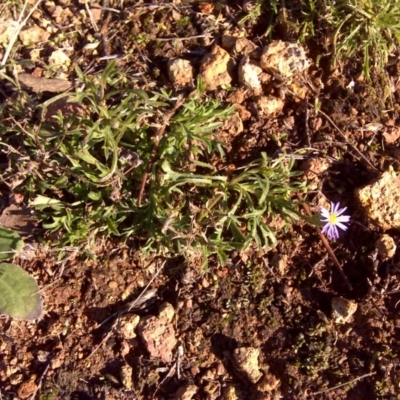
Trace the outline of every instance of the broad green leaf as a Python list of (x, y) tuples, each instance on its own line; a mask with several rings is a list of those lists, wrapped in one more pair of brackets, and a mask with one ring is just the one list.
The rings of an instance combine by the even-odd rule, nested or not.
[(5, 263), (0, 263), (0, 313), (7, 315), (10, 317), (30, 321), (40, 318), (43, 309), (41, 297), (39, 293), (39, 289), (35, 279), (17, 265)]

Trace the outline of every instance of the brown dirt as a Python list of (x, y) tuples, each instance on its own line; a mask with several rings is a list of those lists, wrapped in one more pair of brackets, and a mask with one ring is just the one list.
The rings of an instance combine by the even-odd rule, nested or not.
[[(341, 70), (312, 66), (308, 78), (319, 90), (307, 94), (308, 103), (286, 93), (284, 109), (277, 118), (260, 117), (253, 109), (253, 96), (247, 92), (239, 103), (248, 112), (243, 120), (244, 131), (240, 133), (230, 130), (218, 133), (228, 142), (227, 164), (240, 165), (266, 151), (272, 155), (284, 151), (291, 153), (307, 147), (307, 156), (319, 156), (332, 160), (332, 167), (319, 178), (319, 189), (328, 199), (346, 204), (353, 219), (349, 230), (332, 246), (353, 288), (350, 292), (312, 227), (300, 224), (282, 238), (275, 250), (264, 252), (253, 249), (243, 254), (233, 253), (225, 267), (212, 262), (206, 274), (178, 258), (145, 260), (133, 244), (122, 247), (118, 242), (107, 241), (98, 246), (95, 261), (73, 253), (60, 264), (53, 254), (43, 251), (32, 261), (19, 261), (21, 265), (39, 281), (45, 304), (45, 314), (38, 322), (30, 323), (3, 318), (0, 322), (0, 394), (3, 399), (30, 398), (38, 388), (36, 399), (173, 399), (176, 391), (189, 382), (199, 387), (194, 399), (223, 399), (228, 387), (233, 386), (239, 399), (350, 399), (397, 398), (400, 379), (399, 254), (387, 262), (373, 256), (379, 231), (366, 223), (353, 195), (355, 189), (367, 183), (392, 164), (398, 170), (399, 162), (397, 144), (383, 145), (382, 135), (360, 130), (361, 126), (371, 123), (395, 124), (398, 120), (398, 91), (385, 99), (385, 84), (398, 80), (400, 68), (388, 70), (387, 83), (376, 79), (371, 85), (355, 78), (360, 65), (349, 62)], [(188, 4), (184, 7), (134, 6), (135, 2), (126, 1), (118, 17), (113, 14), (107, 24), (108, 48), (100, 49), (101, 54), (125, 54), (120, 66), (139, 77), (138, 85), (145, 89), (171, 86), (166, 70), (167, 61), (173, 57), (186, 57), (198, 70), (203, 54), (209, 50), (210, 40), (203, 38), (186, 41), (155, 41), (155, 37), (182, 37), (198, 35), (219, 20), (209, 31), (218, 43), (225, 23), (227, 32), (232, 34), (241, 29), (237, 22), (244, 14), (234, 2), (228, 7), (216, 6), (211, 14), (200, 14), (198, 5)], [(150, 357), (140, 337), (125, 339), (116, 317), (100, 325), (107, 318), (138, 297), (154, 277), (151, 287), (157, 294), (135, 313), (141, 317), (158, 314), (160, 305), (167, 301), (176, 309), (173, 323), (178, 344), (184, 348), (180, 367)], [(89, 23), (80, 21), (78, 11), (85, 8), (77, 2), (64, 2), (73, 16), (60, 24), (62, 32), (73, 35), (73, 63), (92, 73), (103, 69), (106, 64), (79, 51), (85, 35), (95, 34)], [(233, 349), (249, 345), (260, 350), (259, 366), (280, 380), (280, 386), (270, 393), (263, 392), (238, 369), (233, 360)], [(355, 300), (359, 308), (349, 323), (338, 326), (331, 317), (331, 300), (335, 295)], [(244, 26), (245, 37), (259, 44), (256, 37), (267, 14), (257, 24)], [(277, 95), (283, 83), (273, 79), (264, 89), (266, 94)], [(287, 255), (286, 269), (280, 272), (275, 262), (280, 255)], [(131, 387), (122, 381), (122, 370), (127, 366), (133, 382)], [(317, 97), (325, 114), (317, 113), (312, 105)], [(231, 94), (221, 89), (212, 95), (225, 99)], [(27, 50), (21, 45), (14, 57), (23, 57)], [(40, 11), (54, 22), (44, 5)], [(356, 80), (354, 89), (347, 87), (352, 77)], [(398, 232), (391, 232), (397, 244), (400, 237)], [(308, 201), (316, 204), (319, 192)], [(312, 56), (319, 54), (314, 42)], [(336, 127), (326, 118), (325, 113), (335, 122)], [(362, 152), (363, 159), (349, 143)], [(278, 28), (273, 39), (280, 39)], [(46, 47), (41, 58), (46, 61)], [(231, 85), (238, 88), (237, 78)]]

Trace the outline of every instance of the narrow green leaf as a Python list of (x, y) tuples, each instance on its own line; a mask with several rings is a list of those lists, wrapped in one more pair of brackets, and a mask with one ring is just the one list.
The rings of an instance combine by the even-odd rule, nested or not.
[(47, 197), (46, 196), (38, 195), (37, 197), (30, 202), (30, 205), (42, 211), (46, 208), (51, 208), (55, 210), (60, 210), (64, 209), (64, 203), (58, 200)]

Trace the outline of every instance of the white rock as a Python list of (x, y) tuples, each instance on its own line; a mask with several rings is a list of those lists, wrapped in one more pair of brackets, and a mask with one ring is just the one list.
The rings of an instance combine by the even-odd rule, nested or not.
[(394, 240), (390, 235), (386, 234), (383, 234), (378, 240), (376, 245), (379, 255), (384, 259), (388, 259), (392, 258), (395, 254), (397, 246), (396, 245)]
[(55, 51), (50, 55), (49, 59), (49, 63), (50, 65), (61, 69), (64, 71), (68, 70), (68, 68), (71, 64), (71, 61), (69, 57), (65, 54), (63, 50), (60, 49)]
[(166, 302), (162, 303), (159, 309), (159, 319), (160, 319), (169, 323), (172, 321), (175, 314), (175, 312), (174, 308), (170, 303)]
[(283, 110), (284, 104), (283, 100), (279, 98), (270, 95), (268, 96), (259, 96), (255, 98), (255, 104), (258, 114), (262, 117), (267, 117), (271, 118), (273, 117), (277, 117), (279, 113)]
[(174, 85), (181, 86), (191, 85), (193, 81), (193, 69), (189, 61), (184, 59), (172, 59), (174, 60), (169, 60), (168, 65), (168, 71), (169, 77), (171, 81)]
[(119, 321), (120, 331), (122, 335), (125, 339), (132, 339), (136, 337), (136, 335), (135, 330), (140, 321), (140, 317), (138, 315), (132, 314), (126, 314), (122, 316), (121, 316)]
[(252, 64), (248, 56), (244, 56), (241, 60), (239, 66), (238, 73), (239, 83), (242, 85), (254, 90), (255, 94), (260, 94), (262, 90), (261, 84), (260, 80), (258, 76), (262, 73), (262, 69), (256, 65)]

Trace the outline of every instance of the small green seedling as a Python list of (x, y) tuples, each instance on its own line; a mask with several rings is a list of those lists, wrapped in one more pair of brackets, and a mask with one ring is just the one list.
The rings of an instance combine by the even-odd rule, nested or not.
[[(37, 319), (42, 315), (42, 301), (39, 293), (39, 289), (35, 279), (17, 265), (6, 263), (0, 263), (0, 313), (7, 315), (10, 317), (29, 321)], [(21, 250), (23, 246), (23, 242), (20, 236), (16, 233), (6, 228), (0, 227), (0, 260), (8, 259), (14, 256), (17, 251)]]

